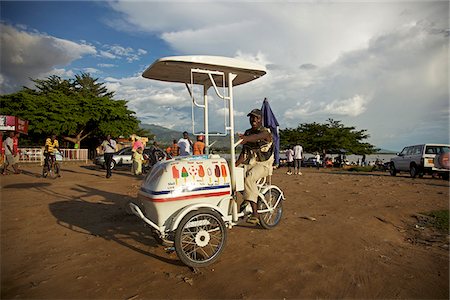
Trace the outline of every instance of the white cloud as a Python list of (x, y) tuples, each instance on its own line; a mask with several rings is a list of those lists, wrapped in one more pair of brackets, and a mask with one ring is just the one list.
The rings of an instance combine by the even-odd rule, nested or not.
[(77, 43), (53, 37), (40, 33), (34, 33), (26, 32), (5, 24), (0, 24), (1, 34), (0, 33), (1, 61), (1, 74), (4, 79), (0, 87), (0, 94), (9, 93), (15, 91), (18, 87), (25, 86), (33, 86), (29, 78), (40, 78), (54, 71), (55, 66), (65, 66), (85, 55), (89, 55), (97, 53), (94, 46), (82, 43)]
[(101, 63), (96, 65), (99, 67), (108, 68), (114, 67), (117, 65), (113, 64), (111, 64)]
[(138, 49), (136, 50), (130, 47), (125, 47), (118, 45), (103, 45), (99, 56), (104, 58), (111, 59), (124, 59), (129, 62), (131, 62), (139, 60), (143, 55), (147, 54), (147, 51), (143, 49)]
[(51, 71), (58, 66), (65, 66), (78, 59), (86, 55), (92, 55), (96, 53), (96, 49), (91, 45), (84, 43), (77, 43), (70, 41), (53, 37), (40, 33), (30, 33), (5, 24), (0, 24), (1, 70), (1, 74), (4, 79), (0, 88), (0, 94), (9, 93), (14, 91), (21, 86), (33, 86), (28, 78), (40, 78)]
[(84, 67), (83, 72), (91, 74), (101, 73), (101, 71), (95, 68), (85, 68)]
[(347, 99), (339, 100), (334, 100), (330, 103), (324, 106), (324, 111), (331, 114), (350, 116), (354, 117), (359, 115), (366, 110), (366, 105), (367, 101), (363, 97), (359, 95), (355, 95), (355, 96)]

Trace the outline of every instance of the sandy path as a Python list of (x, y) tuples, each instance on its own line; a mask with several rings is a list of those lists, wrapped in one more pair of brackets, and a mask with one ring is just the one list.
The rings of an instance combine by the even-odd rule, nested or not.
[[(414, 179), (404, 176), (391, 177), (386, 174), (360, 174), (312, 169), (304, 170), (304, 176), (286, 176), (283, 170), (276, 170), (272, 181), (281, 187), (286, 195), (285, 209), (282, 221), (278, 227), (270, 231), (244, 225), (229, 230), (226, 247), (218, 262), (195, 273), (181, 263), (174, 253), (168, 253), (152, 239), (141, 221), (125, 212), (125, 203), (136, 195), (141, 179), (131, 176), (126, 169), (116, 171), (111, 179), (104, 179), (104, 172), (91, 166), (75, 165), (63, 165), (63, 177), (56, 180), (40, 178), (38, 166), (24, 166), (25, 174), (1, 176), (1, 298), (92, 298), (113, 299), (176, 298), (433, 298), (449, 299), (449, 277), (448, 234), (443, 241), (432, 243), (411, 243), (411, 237), (418, 229), (412, 228), (418, 221), (411, 214), (449, 208), (449, 182), (430, 178)], [(314, 217), (315, 222), (304, 217)]]

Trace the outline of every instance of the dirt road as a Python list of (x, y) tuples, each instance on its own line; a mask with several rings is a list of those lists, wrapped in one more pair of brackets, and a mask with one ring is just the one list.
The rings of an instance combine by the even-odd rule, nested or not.
[(431, 178), (413, 179), (406, 176), (391, 177), (384, 173), (368, 174), (321, 170), (304, 170), (303, 176), (288, 176), (283, 169), (275, 171), (272, 181), (281, 187), (286, 196), (283, 218), (279, 226), (270, 231), (246, 225), (233, 227), (228, 233), (228, 239), (225, 249), (218, 262), (195, 273), (180, 263), (175, 253), (168, 253), (149, 236), (149, 232), (137, 218), (125, 212), (125, 203), (136, 195), (142, 179), (131, 176), (127, 170), (117, 170), (111, 179), (105, 179), (103, 170), (84, 165), (63, 165), (63, 178), (53, 179), (40, 178), (39, 166), (23, 166), (24, 174), (1, 176), (1, 299), (40, 298), (51, 299), (90, 298), (101, 299), (200, 298), (256, 298), (449, 298), (449, 267), (448, 234), (440, 235), (419, 224), (412, 214), (449, 208), (449, 182)]

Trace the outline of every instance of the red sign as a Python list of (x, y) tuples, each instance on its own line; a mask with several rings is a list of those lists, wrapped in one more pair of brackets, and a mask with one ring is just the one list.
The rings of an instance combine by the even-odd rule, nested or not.
[(15, 116), (10, 116), (0, 115), (0, 131), (15, 131), (21, 133), (27, 134), (28, 130), (28, 121), (26, 120), (21, 119)]

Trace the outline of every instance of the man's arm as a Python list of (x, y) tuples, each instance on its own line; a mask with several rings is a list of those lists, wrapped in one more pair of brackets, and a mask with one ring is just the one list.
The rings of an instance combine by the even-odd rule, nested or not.
[(236, 168), (237, 167), (243, 162), (245, 158), (244, 157), (244, 151), (241, 151), (241, 152), (238, 158), (235, 163)]
[(257, 134), (253, 134), (249, 135), (239, 134), (239, 138), (243, 140), (242, 143), (243, 144), (247, 143), (248, 142), (255, 142), (260, 140), (271, 141), (272, 137), (271, 133), (268, 131), (264, 131)]

